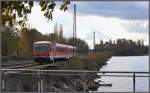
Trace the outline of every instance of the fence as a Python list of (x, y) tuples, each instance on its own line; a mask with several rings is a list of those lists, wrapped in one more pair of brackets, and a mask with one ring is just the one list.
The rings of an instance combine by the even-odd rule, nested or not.
[[(70, 75), (74, 76), (72, 75), (78, 75), (83, 77), (84, 82), (83, 86), (84, 90), (85, 93), (86, 91), (86, 87), (87, 89), (85, 81), (87, 75), (98, 74), (96, 75), (111, 77), (132, 77), (133, 79), (133, 92), (137, 91), (136, 90), (136, 85), (135, 87), (136, 81), (136, 77), (149, 77), (149, 72), (139, 72), (123, 71), (97, 71), (81, 70), (41, 70), (25, 69), (3, 69), (1, 70), (2, 72), (2, 89), (4, 89), (5, 85), (4, 86), (4, 82), (3, 78), (4, 79), (6, 74), (15, 74), (13, 73), (18, 74), (35, 74), (39, 76), (40, 78), (40, 80), (42, 80), (42, 76), (45, 75)], [(38, 85), (39, 88), (38, 89), (39, 92), (43, 92), (43, 81), (40, 81), (40, 83)]]

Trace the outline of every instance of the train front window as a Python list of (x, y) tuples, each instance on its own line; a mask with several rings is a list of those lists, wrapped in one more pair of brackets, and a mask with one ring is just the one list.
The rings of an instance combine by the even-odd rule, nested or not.
[(47, 48), (49, 48), (48, 45), (41, 44), (38, 44), (34, 45), (34, 52), (40, 52), (40, 53), (44, 52), (48, 52), (49, 49)]

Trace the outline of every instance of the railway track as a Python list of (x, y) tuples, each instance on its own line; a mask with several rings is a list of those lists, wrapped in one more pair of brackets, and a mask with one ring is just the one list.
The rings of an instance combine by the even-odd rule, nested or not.
[(38, 65), (39, 64), (35, 64), (31, 63), (29, 64), (21, 64), (13, 66), (9, 66), (5, 67), (2, 68), (9, 69), (14, 69), (23, 68), (30, 67)]
[(1, 67), (7, 69), (11, 69), (24, 68), (33, 66), (38, 65), (36, 62), (30, 61), (17, 61), (13, 62), (14, 61), (10, 62), (2, 63)]
[(22, 65), (32, 63), (36, 63), (31, 60), (28, 61), (13, 61), (5, 62), (1, 62), (1, 67), (5, 67), (12, 66), (17, 65), (15, 66), (22, 64)]
[(33, 61), (18, 61), (16, 62), (12, 62), (2, 63), (2, 66), (0, 66), (4, 69), (42, 69), (48, 67), (53, 67), (57, 65), (52, 63), (50, 64), (39, 64)]

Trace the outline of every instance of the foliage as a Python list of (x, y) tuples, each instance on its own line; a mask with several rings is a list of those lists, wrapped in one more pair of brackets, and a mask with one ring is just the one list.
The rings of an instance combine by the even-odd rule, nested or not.
[[(11, 55), (9, 54), (16, 55), (31, 55), (32, 46), (32, 42), (34, 42), (40, 40), (49, 40), (50, 38), (46, 36), (45, 36), (40, 33), (35, 29), (31, 29), (31, 31), (28, 30), (30, 29), (27, 29), (26, 21), (28, 20), (27, 17), (27, 15), (31, 13), (33, 11), (31, 11), (34, 4), (34, 1), (2, 1), (1, 4), (2, 5), (1, 8), (2, 8), (1, 12), (2, 26), (4, 29), (2, 33), (2, 55)], [(54, 0), (40, 0), (39, 3), (41, 7), (41, 10), (45, 12), (44, 16), (49, 19), (52, 19), (52, 13), (56, 4), (55, 4)], [(21, 28), (19, 34), (14, 33), (15, 31), (11, 31), (3, 32), (9, 29), (5, 29), (7, 28), (15, 28), (16, 22), (18, 23)], [(66, 11), (68, 6), (70, 3), (70, 1), (66, 0), (64, 0), (60, 8), (61, 10)], [(7, 53), (10, 52), (16, 52), (15, 54), (13, 53)], [(13, 35), (16, 34), (16, 36)]]
[(30, 55), (32, 54), (28, 52), (30, 52), (30, 48), (28, 42), (29, 36), (28, 38), (28, 33), (27, 29), (23, 29), (25, 30), (21, 31), (20, 36), (19, 43), (18, 41), (19, 51), (20, 51), (19, 55), (25, 55), (30, 54)]
[(62, 25), (60, 25), (60, 29), (58, 31), (57, 24), (55, 24), (54, 29), (54, 33), (51, 33), (45, 36), (48, 37), (51, 42), (55, 41), (57, 43), (65, 44), (69, 45), (74, 46), (78, 49), (77, 50), (76, 52), (82, 54), (87, 54), (88, 53), (88, 49), (89, 49), (88, 45), (84, 40), (77, 38), (73, 38), (71, 37), (67, 39), (64, 37), (63, 36), (63, 29)]
[[(52, 33), (48, 35), (44, 35), (39, 32), (39, 31), (34, 28), (28, 29), (24, 29), (21, 31), (17, 30), (16, 32), (14, 29), (8, 28), (3, 28), (2, 35), (2, 55), (5, 56), (9, 56), (14, 55), (12, 56), (16, 55), (19, 56), (27, 55), (31, 56), (32, 50), (32, 43), (38, 41), (50, 41), (52, 42), (53, 40), (53, 36), (56, 35)], [(87, 43), (83, 40), (77, 38), (74, 40), (76, 44), (75, 46), (77, 47), (77, 52), (80, 53), (87, 53), (88, 51), (88, 47)], [(73, 45), (73, 39), (71, 38), (67, 39), (61, 35), (61, 37), (58, 37), (62, 40), (58, 42), (57, 41), (55, 42), (65, 44), (69, 45)], [(14, 52), (13, 54), (9, 52)], [(62, 31), (61, 33), (63, 33)]]
[(2, 56), (1, 59), (2, 63), (3, 62), (11, 60), (12, 59), (8, 56)]
[(19, 25), (23, 27), (25, 26), (25, 21), (27, 21), (27, 14), (31, 13), (31, 9), (33, 6), (33, 1), (2, 1), (1, 4), (2, 11), (1, 9), (2, 16), (1, 14), (2, 21), (2, 25), (5, 26), (5, 25), (12, 26), (14, 25), (14, 21), (15, 22), (17, 17), (22, 18), (24, 19), (19, 21)]
[(83, 40), (78, 38), (69, 38), (66, 44), (74, 46), (77, 48), (76, 52), (82, 54), (87, 54), (89, 48), (87, 43)]
[(118, 55), (116, 56), (122, 55), (126, 56), (135, 55), (141, 55), (148, 54), (148, 46), (144, 46), (144, 42), (142, 38), (142, 40), (134, 41), (130, 39), (129, 40), (123, 39), (117, 39), (116, 42), (116, 44), (114, 40), (113, 44), (111, 40), (109, 40), (109, 42), (102, 43), (104, 42), (101, 40), (100, 44), (96, 44), (95, 47), (96, 45), (95, 51), (100, 51), (98, 52), (105, 51), (109, 51), (113, 54), (111, 55)]
[[(1, 3), (1, 7), (2, 11), (1, 9), (2, 16), (1, 14), (2, 23), (3, 27), (8, 26), (14, 26), (15, 23), (17, 18), (19, 17), (20, 20), (18, 22), (21, 27), (21, 29), (27, 28), (26, 27), (26, 22), (28, 19), (27, 20), (27, 15), (31, 13), (33, 11), (31, 11), (34, 4), (34, 1), (2, 1)], [(54, 0), (40, 0), (39, 3), (39, 4), (41, 7), (41, 11), (42, 11), (46, 12), (44, 14), (44, 16), (47, 18), (52, 20), (53, 19), (53, 15), (52, 14), (54, 10), (55, 5), (56, 5)], [(69, 6), (70, 2), (69, 0), (64, 0), (60, 7), (61, 10), (66, 11), (68, 8), (68, 4)]]
[(17, 30), (15, 30), (11, 28), (2, 28), (1, 37), (2, 51), (2, 55), (5, 55), (3, 56), (8, 55), (10, 56), (11, 55), (16, 55), (16, 54), (18, 50), (18, 42), (19, 36)]
[[(55, 5), (56, 5), (54, 1), (55, 0), (47, 0), (49, 1), (45, 0), (40, 0), (39, 6), (40, 4), (41, 8), (41, 12), (42, 11), (46, 12), (44, 14), (45, 17), (52, 20), (53, 17), (52, 14), (54, 10)], [(70, 1), (66, 0), (64, 0), (63, 3), (60, 8), (61, 10), (66, 11), (68, 9), (67, 5), (70, 4)]]
[(67, 69), (80, 70), (84, 69), (84, 62), (82, 62), (80, 58), (76, 56), (72, 58), (71, 58), (67, 64)]
[(89, 70), (95, 70), (100, 69), (98, 68), (106, 64), (106, 62), (110, 57), (111, 59), (111, 53), (107, 51), (108, 52), (95, 53), (84, 58), (77, 57), (77, 56), (72, 58), (72, 60), (71, 58), (67, 64), (67, 67), (64, 67), (68, 69), (79, 70), (84, 70), (82, 69)]
[(111, 53), (107, 51), (103, 52), (98, 52), (90, 55), (83, 59), (83, 60), (85, 63), (85, 69), (88, 69), (93, 70), (93, 68), (101, 67), (102, 65), (106, 64), (106, 62), (110, 57), (111, 59)]

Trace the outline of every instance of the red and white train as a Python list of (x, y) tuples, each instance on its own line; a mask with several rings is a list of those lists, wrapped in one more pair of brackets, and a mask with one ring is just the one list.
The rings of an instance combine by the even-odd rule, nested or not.
[(33, 50), (32, 55), (35, 61), (37, 62), (46, 61), (50, 62), (56, 59), (68, 59), (72, 57), (73, 57), (73, 51), (77, 50), (76, 49), (76, 47), (71, 46), (62, 44), (54, 43), (47, 41), (37, 41), (39, 42), (34, 42), (33, 45)]

